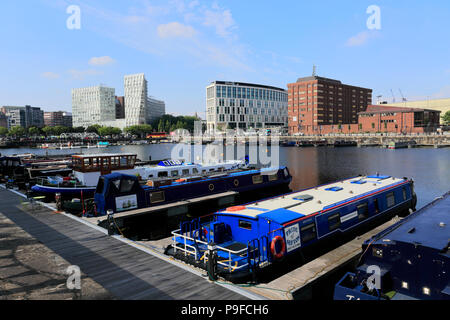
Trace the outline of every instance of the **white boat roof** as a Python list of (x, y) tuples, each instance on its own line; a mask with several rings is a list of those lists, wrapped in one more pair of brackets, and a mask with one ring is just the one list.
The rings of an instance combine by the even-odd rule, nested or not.
[[(387, 176), (360, 176), (302, 191), (295, 192), (258, 202), (254, 202), (244, 206), (245, 209), (235, 211), (226, 209), (218, 212), (221, 214), (228, 214), (239, 215), (251, 218), (257, 218), (260, 214), (266, 216), (270, 213), (271, 218), (276, 218), (277, 214), (284, 215), (284, 218), (271, 220), (282, 220), (286, 222), (314, 214), (327, 208), (350, 199), (380, 190), (392, 185), (396, 185), (406, 180)], [(297, 198), (302, 196), (311, 196), (314, 198), (309, 201), (304, 201)], [(334, 187), (343, 188), (337, 191), (325, 190)], [(356, 181), (366, 181), (360, 184)], [(289, 220), (286, 216), (288, 212)], [(278, 210), (278, 213), (273, 211)]]

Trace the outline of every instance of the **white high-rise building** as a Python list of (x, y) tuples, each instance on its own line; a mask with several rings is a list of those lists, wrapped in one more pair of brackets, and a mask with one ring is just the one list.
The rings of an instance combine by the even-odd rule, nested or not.
[(152, 97), (148, 97), (147, 102), (147, 123), (150, 123), (160, 118), (165, 115), (165, 102), (160, 100), (155, 99)]
[(165, 102), (147, 97), (147, 81), (144, 74), (127, 75), (124, 78), (124, 107), (125, 119), (116, 119), (116, 102), (115, 89), (102, 86), (91, 87), (78, 89), (72, 89), (72, 103), (73, 127), (81, 126), (86, 127), (91, 125), (98, 124), (102, 126), (108, 126), (117, 127), (121, 129), (135, 125), (139, 125), (149, 123), (165, 114)]
[(76, 127), (80, 126), (87, 127), (94, 124), (102, 124), (102, 122), (111, 121), (115, 121), (115, 90), (116, 89), (102, 86), (94, 86), (96, 87), (91, 87), (76, 89), (72, 89), (72, 106), (73, 126)]
[(136, 125), (145, 124), (147, 119), (147, 79), (146, 81), (145, 76), (142, 72), (141, 74), (129, 75), (124, 76), (124, 95), (125, 113), (126, 127)]

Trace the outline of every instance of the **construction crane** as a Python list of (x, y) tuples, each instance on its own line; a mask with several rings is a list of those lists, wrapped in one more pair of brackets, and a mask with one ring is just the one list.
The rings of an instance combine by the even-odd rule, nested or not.
[(402, 97), (402, 101), (405, 102), (408, 100), (403, 96), (401, 89), (399, 87), (399, 91)]
[(392, 89), (391, 88), (391, 92), (393, 99), (393, 103), (395, 103), (395, 97)]

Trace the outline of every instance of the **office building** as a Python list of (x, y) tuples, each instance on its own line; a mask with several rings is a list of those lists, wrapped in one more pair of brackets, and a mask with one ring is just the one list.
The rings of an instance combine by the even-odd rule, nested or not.
[(145, 76), (142, 72), (141, 74), (129, 75), (124, 76), (124, 84), (125, 122), (127, 127), (135, 125), (140, 125), (146, 123), (147, 100), (147, 79), (146, 81)]
[(152, 97), (148, 97), (147, 102), (147, 111), (146, 115), (147, 119), (147, 123), (151, 123), (165, 115), (165, 102), (160, 100), (155, 99)]
[(115, 90), (116, 89), (102, 86), (91, 87), (76, 89), (72, 89), (72, 104), (73, 126), (76, 127), (82, 126), (86, 128), (87, 127), (94, 124), (98, 124), (102, 125), (102, 122), (115, 120), (116, 113), (115, 98)]
[(288, 95), (285, 89), (269, 86), (249, 83), (235, 82), (215, 81), (206, 87), (206, 112), (207, 130), (209, 131), (241, 128), (239, 129), (257, 129), (279, 127), (286, 127), (288, 123), (287, 104)]
[(8, 129), (16, 126), (20, 126), (24, 128), (35, 127), (42, 128), (44, 125), (44, 112), (38, 107), (32, 107), (28, 105), (24, 106), (4, 106), (0, 108), (0, 111), (7, 117)]

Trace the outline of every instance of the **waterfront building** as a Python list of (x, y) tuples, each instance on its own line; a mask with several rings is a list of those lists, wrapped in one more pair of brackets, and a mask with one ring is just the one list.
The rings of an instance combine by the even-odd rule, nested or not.
[(115, 96), (115, 88), (109, 88), (101, 86), (77, 89), (72, 89), (72, 98), (73, 126), (80, 126), (87, 127), (94, 124), (115, 127), (122, 129), (135, 125), (146, 124), (165, 114), (165, 102), (148, 97), (147, 81), (143, 72), (142, 74), (128, 75), (124, 76), (124, 96)]
[(8, 128), (8, 119), (6, 115), (4, 113), (0, 112), (0, 127)]
[(141, 74), (129, 75), (124, 76), (124, 86), (125, 118), (127, 127), (135, 125), (140, 125), (146, 123), (147, 103), (147, 79), (146, 81), (145, 76), (142, 72)]
[(63, 112), (63, 126), (71, 128), (72, 126), (73, 128), (73, 118), (72, 113), (68, 112)]
[(290, 134), (302, 133), (313, 134), (320, 134), (323, 126), (331, 125), (358, 124), (358, 112), (365, 111), (368, 105), (372, 104), (372, 89), (344, 84), (341, 81), (317, 76), (313, 76), (300, 78), (294, 83), (288, 84), (288, 98), (289, 130)]
[(7, 117), (8, 127), (9, 128), (20, 126), (24, 128), (35, 127), (42, 128), (44, 125), (44, 112), (38, 107), (32, 107), (29, 105), (24, 106), (4, 106), (0, 108), (0, 111)]
[[(397, 103), (389, 103), (389, 106), (397, 107), (410, 108), (429, 109), (439, 111), (441, 112), (441, 115), (443, 115), (448, 111), (450, 111), (450, 98), (446, 98), (442, 99), (433, 99), (423, 100), (409, 101), (405, 101)], [(443, 124), (443, 120), (441, 118), (439, 123)]]
[(121, 97), (116, 96), (116, 103), (115, 101), (116, 109), (116, 119), (125, 119), (125, 109), (124, 96), (119, 96)]
[(384, 105), (369, 105), (365, 111), (358, 113), (358, 123), (346, 124), (341, 124), (323, 125), (319, 126), (318, 132), (311, 134), (335, 134), (340, 133), (344, 134), (367, 133), (392, 133), (403, 134), (428, 133), (435, 132), (439, 126), (440, 111), (438, 110), (411, 108), (403, 108)]
[(116, 89), (102, 86), (91, 87), (76, 89), (72, 89), (72, 104), (73, 126), (77, 127), (80, 126), (87, 127), (94, 124), (98, 124), (102, 125), (102, 122), (115, 120), (116, 111), (115, 102), (115, 90)]
[(59, 126), (72, 127), (72, 114), (68, 112), (62, 111), (55, 111), (51, 112), (44, 112), (44, 125), (53, 127), (55, 126)]
[(358, 130), (362, 132), (389, 132), (409, 134), (412, 133), (418, 133), (435, 132), (440, 124), (440, 115), (441, 111), (437, 110), (413, 108), (409, 108), (381, 105), (370, 105), (365, 112), (359, 112), (359, 126)]
[(147, 111), (146, 115), (147, 119), (147, 123), (151, 123), (165, 115), (165, 102), (160, 100), (158, 100), (152, 97), (148, 97), (147, 100)]
[(256, 129), (280, 127), (286, 127), (288, 123), (287, 105), (288, 99), (286, 90), (281, 88), (256, 84), (237, 82), (214, 81), (206, 87), (206, 118), (208, 131), (231, 129), (248, 129), (252, 128)]

